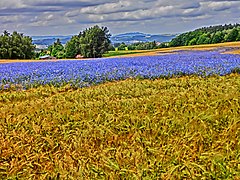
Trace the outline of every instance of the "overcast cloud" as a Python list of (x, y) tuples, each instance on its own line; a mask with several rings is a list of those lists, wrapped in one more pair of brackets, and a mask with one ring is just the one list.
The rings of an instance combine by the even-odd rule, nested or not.
[(101, 26), (107, 26), (113, 34), (136, 31), (148, 33), (160, 34), (177, 33), (195, 29), (203, 26), (233, 23), (239, 23), (240, 19), (240, 0), (190, 0), (104, 0), (32, 0), (0, 0), (0, 31), (8, 30), (12, 33), (13, 29), (28, 35), (63, 35), (76, 34), (86, 28), (97, 24)]

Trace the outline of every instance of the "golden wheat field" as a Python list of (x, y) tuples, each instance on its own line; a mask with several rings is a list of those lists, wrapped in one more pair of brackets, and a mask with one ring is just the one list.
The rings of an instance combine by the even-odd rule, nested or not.
[(233, 74), (225, 76), (216, 76), (203, 78), (192, 76), (168, 79), (146, 80), (129, 79), (124, 81), (112, 82), (96, 86), (78, 89), (73, 89), (69, 86), (57, 88), (50, 86), (45, 86), (23, 91), (1, 91), (0, 99), (0, 179), (7, 179), (240, 179), (240, 74)]

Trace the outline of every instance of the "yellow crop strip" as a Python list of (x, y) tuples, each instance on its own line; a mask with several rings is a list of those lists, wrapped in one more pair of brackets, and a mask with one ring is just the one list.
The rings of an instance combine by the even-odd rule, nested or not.
[(74, 90), (69, 86), (58, 88), (47, 86), (25, 91), (9, 91), (0, 93), (0, 179), (45, 179), (49, 178), (72, 179), (185, 179), (240, 179), (240, 75), (232, 74), (224, 77), (218, 76), (205, 78), (195, 77), (185, 77), (169, 79), (149, 80), (138, 80), (130, 79), (118, 82), (113, 82), (92, 87)]

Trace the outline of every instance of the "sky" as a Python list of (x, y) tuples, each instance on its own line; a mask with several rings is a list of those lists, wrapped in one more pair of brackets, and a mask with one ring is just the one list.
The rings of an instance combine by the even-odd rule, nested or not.
[(106, 26), (113, 35), (128, 32), (141, 32), (155, 34), (171, 34), (184, 32), (205, 26), (234, 23), (240, 23), (240, 0), (153, 0), (0, 0), (0, 32), (7, 30), (10, 32), (15, 31), (23, 33), (30, 36), (37, 35), (72, 35), (77, 34), (85, 29), (95, 25)]

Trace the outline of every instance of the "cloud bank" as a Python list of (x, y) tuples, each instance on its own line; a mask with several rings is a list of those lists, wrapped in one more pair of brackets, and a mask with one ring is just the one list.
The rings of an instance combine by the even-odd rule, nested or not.
[(107, 26), (113, 34), (132, 31), (138, 31), (150, 33), (173, 33), (187, 31), (203, 26), (218, 24), (233, 23), (239, 23), (240, 1), (238, 0), (231, 0), (229, 1), (221, 0), (142, 0), (84, 0), (12, 0), (0, 0), (0, 31), (7, 30), (11, 31), (15, 30), (23, 32), (30, 35), (38, 35), (75, 34), (84, 29), (93, 25), (98, 24), (101, 26)]

